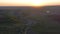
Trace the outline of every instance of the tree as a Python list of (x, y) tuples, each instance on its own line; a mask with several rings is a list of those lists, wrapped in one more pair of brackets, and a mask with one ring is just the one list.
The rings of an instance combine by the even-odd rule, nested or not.
[(47, 15), (43, 16), (35, 16), (37, 17), (33, 19), (37, 21), (37, 22), (33, 27), (32, 25), (32, 30), (36, 32), (38, 33), (36, 34), (41, 34), (43, 32), (47, 32), (47, 25), (49, 21)]

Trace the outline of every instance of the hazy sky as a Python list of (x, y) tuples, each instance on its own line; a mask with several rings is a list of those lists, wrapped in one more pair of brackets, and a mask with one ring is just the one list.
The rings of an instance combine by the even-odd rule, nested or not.
[(60, 0), (0, 0), (0, 6), (36, 6), (49, 5), (60, 5)]

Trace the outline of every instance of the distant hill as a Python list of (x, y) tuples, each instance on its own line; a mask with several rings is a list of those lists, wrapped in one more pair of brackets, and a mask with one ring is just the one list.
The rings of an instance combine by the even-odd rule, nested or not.
[(55, 14), (60, 15), (60, 6), (44, 6), (43, 8), (42, 6), (42, 11), (45, 11), (46, 14), (46, 11), (50, 11), (50, 14)]

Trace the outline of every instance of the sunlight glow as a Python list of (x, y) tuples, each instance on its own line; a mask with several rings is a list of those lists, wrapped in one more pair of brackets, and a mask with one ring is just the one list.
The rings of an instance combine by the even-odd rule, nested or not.
[(32, 0), (32, 5), (35, 6), (39, 6), (43, 5), (44, 1), (45, 0)]
[(50, 5), (60, 5), (60, 0), (0, 0), (0, 6), (37, 6)]

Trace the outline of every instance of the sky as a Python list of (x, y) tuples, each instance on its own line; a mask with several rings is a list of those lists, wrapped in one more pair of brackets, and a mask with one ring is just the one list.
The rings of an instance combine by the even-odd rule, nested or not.
[(0, 6), (39, 6), (52, 5), (60, 5), (60, 0), (0, 0)]

